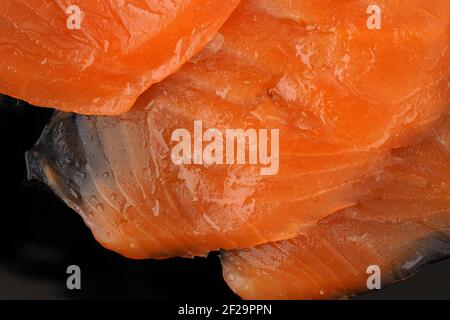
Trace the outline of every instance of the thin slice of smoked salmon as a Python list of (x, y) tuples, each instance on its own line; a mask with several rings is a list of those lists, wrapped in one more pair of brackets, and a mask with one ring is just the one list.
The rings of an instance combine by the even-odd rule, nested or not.
[(367, 284), (376, 286), (376, 278), (368, 279), (373, 273), (379, 271), (381, 285), (386, 285), (411, 275), (428, 262), (450, 255), (450, 116), (428, 138), (417, 146), (397, 150), (393, 153), (397, 160), (395, 165), (388, 169), (385, 176), (387, 182), (353, 207), (342, 210), (326, 218), (308, 230), (301, 236), (292, 240), (263, 245), (252, 249), (227, 252), (222, 257), (223, 271), (225, 279), (232, 289), (244, 299), (305, 299), (340, 298), (369, 290)]
[(24, 100), (38, 106), (51, 107), (61, 110), (89, 114), (115, 115), (128, 111), (138, 96), (152, 84), (160, 81), (175, 71), (189, 58), (199, 51), (213, 36), (238, 4), (240, 0), (204, 0), (148, 1), (130, 0), (126, 1), (104, 0), (52, 1), (30, 0), (1, 0), (0, 8), (0, 93)]
[[(176, 73), (144, 93), (130, 112), (118, 117), (89, 117), (58, 113), (50, 123), (36, 146), (27, 156), (30, 176), (42, 180), (83, 217), (99, 242), (111, 249), (133, 258), (204, 255), (211, 250), (249, 247), (266, 242), (294, 238), (305, 227), (338, 210), (351, 206), (374, 186), (364, 183), (378, 174), (388, 162), (391, 148), (408, 143), (431, 127), (448, 105), (448, 76), (449, 58), (446, 54), (448, 33), (447, 1), (433, 0), (422, 11), (423, 3), (417, 0), (404, 7), (411, 19), (404, 19), (396, 1), (385, 1), (385, 8), (392, 8), (384, 20), (384, 30), (368, 30), (365, 25), (366, 7), (359, 1), (338, 1), (332, 30), (329, 17), (306, 10), (312, 6), (320, 13), (328, 8), (328, 1), (303, 1), (308, 18), (296, 20), (289, 17), (286, 10), (296, 14), (287, 1), (245, 1), (236, 10), (212, 42)], [(253, 165), (247, 155), (245, 164), (180, 164), (172, 160), (173, 150), (179, 145), (171, 139), (174, 132), (182, 128), (193, 134), (196, 121), (201, 121), (204, 132), (210, 128), (222, 133), (229, 129), (254, 130), (260, 133), (270, 132), (268, 147), (259, 140), (252, 144), (260, 156)], [(275, 156), (274, 140), (279, 142), (278, 155), (268, 164), (260, 158), (265, 146)], [(261, 170), (272, 167), (272, 174), (263, 175)], [(278, 141), (271, 133), (278, 130)], [(199, 153), (188, 154), (197, 160)], [(210, 144), (205, 142), (199, 148), (207, 148)]]

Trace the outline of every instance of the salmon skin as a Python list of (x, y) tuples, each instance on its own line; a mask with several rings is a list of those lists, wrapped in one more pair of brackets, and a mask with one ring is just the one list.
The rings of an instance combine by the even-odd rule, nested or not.
[(430, 262), (450, 255), (450, 117), (447, 117), (431, 136), (417, 146), (399, 149), (393, 152), (397, 162), (384, 173), (384, 184), (354, 206), (337, 212), (324, 219), (297, 238), (244, 250), (225, 252), (222, 257), (223, 271), (225, 279), (232, 289), (244, 299), (309, 299), (340, 298), (368, 291), (367, 282), (372, 290), (376, 281), (368, 278), (376, 272), (380, 272), (380, 285), (386, 285), (405, 278), (413, 274), (423, 266)]
[(51, 107), (61, 110), (86, 114), (117, 115), (130, 109), (138, 96), (154, 83), (158, 82), (175, 71), (188, 59), (198, 52), (213, 36), (238, 4), (240, 0), (199, 0), (149, 1), (81, 0), (74, 2), (63, 0), (50, 1), (32, 0), (1, 0), (0, 8), (0, 93), (24, 100), (38, 106)]
[[(140, 97), (131, 111), (118, 117), (94, 117), (57, 113), (48, 126), (35, 147), (27, 155), (29, 175), (46, 183), (70, 206), (82, 216), (98, 241), (106, 247), (132, 258), (157, 258), (204, 255), (213, 250), (251, 247), (263, 243), (289, 239), (299, 235), (302, 230), (338, 210), (352, 206), (373, 188), (372, 182), (390, 162), (390, 149), (410, 143), (427, 133), (444, 111), (449, 102), (448, 81), (448, 1), (411, 1), (404, 7), (402, 1), (382, 1), (388, 12), (381, 30), (366, 29), (366, 4), (360, 1), (334, 1), (330, 13), (330, 1), (287, 1), (251, 0), (241, 4), (206, 48), (169, 78), (153, 86)], [(262, 164), (182, 164), (175, 163), (171, 157), (176, 144), (172, 140), (175, 130), (183, 129), (194, 134), (196, 122), (201, 122), (204, 130), (213, 129), (222, 133), (228, 129), (279, 130), (279, 169), (272, 175), (261, 175)]]

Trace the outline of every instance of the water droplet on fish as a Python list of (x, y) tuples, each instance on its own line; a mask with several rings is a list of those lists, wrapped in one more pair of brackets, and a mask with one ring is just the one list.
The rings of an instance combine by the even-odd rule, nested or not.
[(156, 202), (154, 207), (152, 208), (153, 214), (155, 217), (158, 216), (159, 216), (160, 210), (160, 205), (159, 200), (156, 199)]
[(77, 193), (74, 189), (70, 187), (69, 190), (69, 191), (74, 198), (78, 199), (79, 197)]
[(405, 116), (403, 122), (405, 124), (409, 124), (411, 123), (417, 118), (418, 114), (415, 110), (410, 110)]

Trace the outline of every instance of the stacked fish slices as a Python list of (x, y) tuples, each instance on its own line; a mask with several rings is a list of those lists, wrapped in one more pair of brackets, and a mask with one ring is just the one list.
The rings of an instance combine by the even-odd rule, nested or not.
[[(213, 1), (205, 10), (187, 0), (182, 7), (158, 8), (143, 7), (110, 8), (112, 18), (127, 17), (122, 27), (129, 31), (127, 41), (146, 33), (125, 14), (136, 14), (140, 19), (170, 16), (177, 28), (169, 22), (154, 35), (166, 46), (174, 45), (175, 51), (164, 52), (170, 61), (162, 63), (150, 54), (148, 63), (139, 63), (139, 69), (115, 62), (128, 60), (132, 66), (137, 56), (122, 47), (110, 62), (110, 74), (96, 73), (105, 62), (94, 58), (91, 68), (84, 69), (82, 77), (95, 76), (102, 91), (107, 84), (122, 85), (122, 91), (113, 90), (81, 107), (71, 91), (61, 91), (56, 98), (39, 100), (44, 84), (27, 91), (19, 76), (0, 86), (4, 92), (35, 103), (53, 101), (52, 105), (73, 113), (56, 112), (36, 145), (26, 156), (30, 176), (45, 183), (72, 208), (81, 215), (95, 237), (103, 246), (133, 259), (205, 256), (211, 251), (222, 250), (222, 261), (225, 280), (236, 293), (247, 299), (300, 299), (345, 297), (371, 289), (369, 277), (376, 272), (375, 286), (385, 285), (409, 276), (424, 264), (448, 254), (448, 229), (450, 225), (450, 119), (447, 115), (450, 101), (449, 2), (444, 0), (379, 1), (376, 7), (365, 1), (327, 1), (250, 0), (225, 4)], [(209, 34), (207, 45), (193, 37), (188, 48), (175, 31), (190, 30), (195, 34)], [(187, 25), (181, 13), (198, 12), (199, 25)], [(132, 80), (117, 82), (112, 74), (120, 71)], [(136, 54), (153, 50), (146, 43), (140, 43)], [(70, 77), (57, 82), (57, 88), (63, 88), (72, 82)], [(0, 15), (8, 12), (8, 4), (0, 4)], [(9, 74), (5, 64), (0, 66), (0, 74)], [(196, 56), (192, 45), (203, 48)], [(206, 9), (223, 14), (218, 18)], [(148, 81), (148, 74), (161, 75)], [(140, 98), (130, 100), (130, 91)], [(87, 37), (90, 29), (80, 30)], [(129, 101), (137, 100), (130, 110)], [(21, 57), (10, 62), (22, 63)], [(105, 5), (111, 1), (96, 1)]]

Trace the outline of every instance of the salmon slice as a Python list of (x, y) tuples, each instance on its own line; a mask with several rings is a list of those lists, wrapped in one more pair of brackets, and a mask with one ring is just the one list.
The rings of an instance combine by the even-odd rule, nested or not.
[[(46, 183), (70, 206), (80, 214), (101, 244), (128, 257), (137, 258), (206, 255), (210, 250), (250, 247), (267, 242), (294, 238), (305, 227), (340, 209), (354, 205), (358, 199), (373, 188), (372, 181), (388, 163), (391, 148), (407, 143), (428, 131), (445, 109), (449, 100), (447, 87), (449, 58), (445, 53), (447, 49), (447, 16), (442, 9), (449, 5), (447, 1), (432, 1), (426, 12), (405, 6), (413, 22), (395, 13), (385, 19), (386, 28), (372, 34), (361, 20), (366, 8), (358, 1), (351, 2), (358, 14), (354, 18), (343, 10), (350, 2), (338, 2), (342, 10), (337, 11), (335, 20), (341, 21), (334, 32), (312, 29), (302, 20), (290, 19), (283, 10), (270, 10), (271, 6), (287, 6), (292, 1), (245, 1), (236, 10), (218, 34), (204, 49), (176, 73), (144, 93), (130, 112), (117, 117), (93, 117), (59, 113), (53, 118), (35, 147), (27, 155), (29, 175)], [(251, 144), (261, 156), (265, 146), (273, 161), (251, 164), (247, 147), (245, 163), (221, 164), (219, 160), (211, 164), (176, 164), (171, 157), (178, 143), (170, 138), (176, 130), (185, 129), (193, 135), (196, 121), (201, 121), (203, 132), (212, 128), (223, 134), (228, 129), (252, 130), (268, 134), (269, 140), (267, 146), (259, 140)], [(296, 48), (301, 44), (315, 46), (307, 64)], [(330, 18), (310, 13), (309, 18), (314, 24), (326, 26)], [(335, 74), (336, 62), (346, 55), (350, 56), (340, 77)], [(306, 5), (326, 8), (327, 1), (305, 1)], [(367, 64), (366, 53), (372, 51), (373, 61)], [(271, 169), (273, 174), (263, 174), (263, 169)], [(210, 144), (204, 141), (201, 146), (206, 149)], [(218, 137), (218, 145), (225, 145)], [(397, 29), (387, 28), (395, 24)]]
[(384, 285), (406, 278), (431, 261), (450, 255), (450, 116), (431, 135), (417, 146), (399, 149), (394, 152), (396, 164), (389, 168), (384, 175), (384, 184), (354, 206), (337, 212), (327, 217), (295, 239), (264, 245), (251, 249), (225, 252), (222, 257), (223, 271), (225, 280), (235, 292), (245, 299), (305, 299), (340, 298), (369, 290), (366, 283), (375, 284), (369, 278), (378, 267), (381, 272), (380, 283)]
[(139, 96), (152, 84), (160, 81), (175, 71), (205, 45), (218, 30), (238, 4), (240, 0), (205, 0), (147, 1), (81, 0), (74, 2), (63, 0), (52, 1), (30, 0), (1, 0), (0, 8), (0, 93), (24, 100), (38, 106), (51, 107), (61, 110), (86, 114), (116, 115), (128, 111)]

